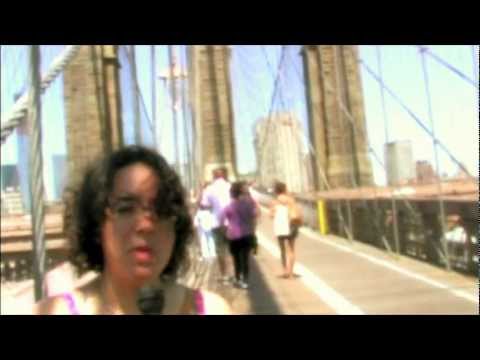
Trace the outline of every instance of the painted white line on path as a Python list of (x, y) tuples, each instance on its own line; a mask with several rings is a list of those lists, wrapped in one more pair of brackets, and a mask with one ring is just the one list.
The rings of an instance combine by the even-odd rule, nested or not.
[[(301, 281), (323, 301), (334, 310), (337, 314), (346, 315), (363, 315), (364, 313), (361, 309), (347, 301), (344, 297), (329, 286), (305, 266), (297, 261), (295, 264), (295, 270), (300, 276)], [(257, 231), (257, 236), (259, 244), (273, 256), (278, 259), (280, 259), (280, 253), (278, 247), (263, 234), (259, 231)]]
[(458, 297), (474, 303), (479, 303), (479, 298), (462, 290), (452, 288), (451, 286), (429, 278), (425, 276), (401, 267), (391, 262), (363, 253), (354, 250), (348, 247), (328, 241), (311, 229), (304, 228), (299, 231), (305, 235), (314, 239), (319, 242), (335, 247), (340, 250), (350, 253), (365, 259), (370, 262), (396, 272), (403, 275), (437, 288), (445, 290)]

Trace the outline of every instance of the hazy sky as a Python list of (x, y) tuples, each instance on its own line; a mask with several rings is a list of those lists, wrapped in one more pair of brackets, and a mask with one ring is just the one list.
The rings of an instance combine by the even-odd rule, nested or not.
[[(272, 101), (273, 86), (281, 54), (281, 46), (234, 45), (232, 49), (231, 71), (235, 122), (235, 133), (239, 173), (253, 172), (256, 166), (253, 144), (253, 126), (256, 120), (269, 114)], [(479, 158), (478, 147), (478, 93), (474, 87), (454, 73), (427, 56), (427, 62), (434, 122), (437, 136), (469, 170), (472, 174), (477, 175)], [(412, 141), (414, 160), (429, 160), (434, 166), (432, 140), (398, 104), (386, 93), (386, 122), (382, 109), (380, 88), (378, 82), (361, 66), (361, 73), (369, 141), (376, 153), (383, 159), (383, 145), (385, 141), (385, 122), (388, 128), (389, 141), (408, 140)], [(415, 46), (381, 46), (383, 80), (421, 120), (430, 128), (425, 87), (419, 52)], [(45, 161), (45, 179), (48, 199), (53, 197), (53, 172), (51, 158), (53, 154), (64, 154), (66, 150), (63, 98), (63, 79), (61, 75), (42, 97), (43, 150)], [(305, 134), (308, 130), (302, 63), (298, 46), (287, 46), (282, 64), (279, 86), (272, 111), (293, 110), (301, 121)], [(1, 113), (11, 109), (15, 93), (24, 89), (27, 82), (27, 67), (28, 53), (26, 46), (1, 46)], [(152, 118), (150, 46), (136, 46), (137, 71), (144, 102), (142, 109), (142, 133), (145, 144), (153, 145), (154, 138), (148, 118)], [(170, 161), (174, 161), (173, 131), (170, 101), (164, 81), (158, 80), (157, 89), (157, 137), (159, 149)], [(429, 46), (432, 52), (443, 58), (469, 77), (474, 78), (474, 57), (471, 46)], [(123, 66), (121, 74), (125, 137), (127, 143), (133, 143), (133, 107), (131, 101), (132, 90), (127, 66)], [(17, 159), (16, 136), (12, 134), (1, 149), (1, 164), (15, 163)], [(372, 70), (378, 73), (376, 46), (360, 46), (360, 57)], [(44, 73), (55, 56), (61, 52), (64, 46), (42, 46), (42, 69)], [(156, 46), (157, 72), (166, 69), (168, 63), (167, 46)], [(441, 152), (440, 161), (441, 171), (453, 175), (458, 168)], [(179, 142), (182, 158), (185, 157), (183, 146), (184, 131), (180, 110), (178, 121)], [(384, 172), (372, 157), (377, 184), (384, 184)], [(184, 46), (178, 46), (177, 56), (178, 62), (184, 62)], [(125, 62), (126, 56), (122, 49), (121, 62)]]

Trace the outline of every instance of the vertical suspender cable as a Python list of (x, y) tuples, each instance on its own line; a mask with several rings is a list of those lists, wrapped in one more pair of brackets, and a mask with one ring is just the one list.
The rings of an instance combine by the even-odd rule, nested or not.
[[(397, 210), (395, 195), (392, 193), (391, 199), (392, 211), (393, 233), (396, 249), (397, 254), (400, 254), (400, 247), (399, 242)], [(389, 137), (388, 120), (386, 108), (385, 96), (385, 92), (383, 87), (379, 84), (381, 94), (382, 108), (384, 120), (385, 144), (389, 144)], [(376, 47), (377, 57), (379, 76), (380, 80), (383, 82), (382, 60), (381, 55), (381, 48), (377, 45)], [(389, 178), (387, 173), (388, 165), (385, 169), (386, 180)], [(387, 162), (387, 158), (383, 161)]]
[(177, 115), (177, 103), (176, 74), (174, 73), (175, 61), (175, 56), (174, 52), (175, 50), (173, 45), (168, 45), (169, 65), (170, 71), (169, 75), (171, 95), (172, 114), (174, 135), (175, 166), (178, 173), (180, 171), (179, 154), (178, 142)]
[(427, 65), (425, 59), (425, 48), (421, 47), (420, 49), (420, 53), (424, 78), (425, 88), (427, 97), (427, 101), (428, 111), (433, 139), (433, 146), (435, 159), (435, 163), (438, 180), (437, 183), (438, 197), (440, 213), (440, 219), (442, 234), (441, 238), (445, 254), (445, 260), (447, 269), (450, 270), (450, 263), (447, 245), (446, 246), (445, 232), (446, 234), (445, 215), (445, 210), (442, 192), (441, 180), (440, 167), (438, 155), (437, 140), (435, 135), (435, 131), (434, 120), (431, 105), (431, 97), (429, 83), (428, 72)]
[(30, 123), (32, 140), (30, 150), (30, 192), (32, 207), (32, 217), (31, 215), (34, 259), (33, 263), (34, 271), (34, 287), (35, 301), (39, 301), (44, 295), (44, 288), (43, 283), (45, 271), (46, 256), (44, 226), (44, 195), (42, 151), (41, 146), (42, 141), (41, 120), (41, 103), (40, 70), (40, 45), (32, 45), (30, 48), (30, 77), (31, 87), (29, 99), (30, 104), (28, 118)]
[(154, 148), (158, 151), (157, 144), (157, 116), (156, 105), (157, 107), (156, 84), (157, 80), (156, 75), (156, 56), (155, 52), (156, 48), (155, 45), (151, 45), (150, 49), (151, 73), (151, 88), (152, 94), (151, 98), (152, 104), (152, 112), (153, 134), (153, 140)]

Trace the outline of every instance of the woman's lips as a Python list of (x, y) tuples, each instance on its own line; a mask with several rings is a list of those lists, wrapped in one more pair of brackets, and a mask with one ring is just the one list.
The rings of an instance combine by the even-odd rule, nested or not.
[(132, 252), (133, 255), (136, 261), (141, 262), (151, 262), (153, 259), (153, 252), (151, 248), (146, 246), (142, 246), (140, 247), (135, 247)]

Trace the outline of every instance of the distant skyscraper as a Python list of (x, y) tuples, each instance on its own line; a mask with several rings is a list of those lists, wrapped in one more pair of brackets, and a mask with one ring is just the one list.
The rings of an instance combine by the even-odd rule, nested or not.
[(13, 164), (9, 165), (2, 165), (1, 168), (1, 188), (2, 192), (4, 192), (9, 188), (17, 189), (20, 185), (18, 173), (17, 168), (17, 166)]
[(431, 164), (427, 161), (417, 161), (416, 164), (416, 177), (417, 183), (422, 184), (430, 184), (436, 182), (438, 178), (433, 169)]
[(54, 200), (61, 200), (63, 192), (67, 179), (67, 172), (66, 155), (52, 155), (53, 170), (54, 190)]
[(385, 144), (385, 152), (387, 172), (387, 179), (388, 185), (404, 185), (415, 179), (416, 175), (413, 159), (412, 146), (410, 141), (397, 141)]
[(23, 214), (24, 212), (21, 195), (18, 191), (15, 190), (13, 191), (9, 189), (7, 192), (1, 194), (1, 211), (2, 215), (16, 215)]
[(288, 113), (282, 113), (273, 115), (269, 122), (267, 118), (260, 119), (257, 123), (255, 130), (255, 145), (259, 178), (259, 182), (266, 187), (272, 186), (275, 180), (285, 182), (289, 191), (301, 193), (312, 190), (311, 171), (309, 171), (310, 166), (310, 158), (303, 142), (300, 124), (294, 114)]

